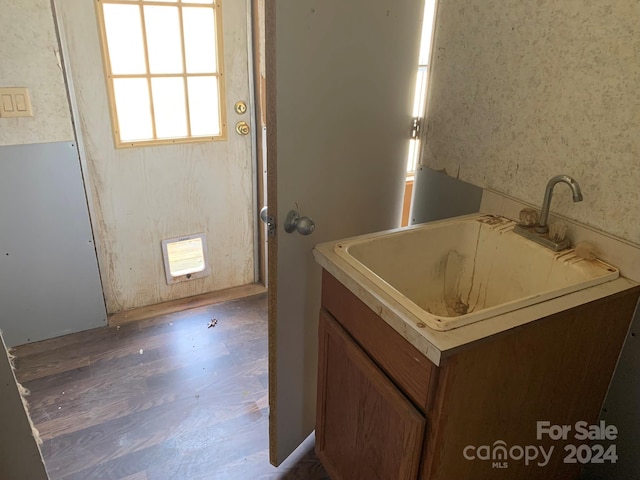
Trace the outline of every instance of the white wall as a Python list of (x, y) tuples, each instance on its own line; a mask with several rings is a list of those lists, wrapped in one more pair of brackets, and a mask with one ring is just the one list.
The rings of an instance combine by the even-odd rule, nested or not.
[(483, 187), (489, 187), (537, 205), (541, 204), (546, 183), (551, 176), (563, 173), (575, 177), (582, 186), (585, 201), (573, 204), (566, 186), (559, 185), (551, 207), (553, 211), (636, 243), (640, 242), (640, 88), (640, 9), (637, 0), (604, 0), (596, 2), (541, 0), (534, 2), (515, 0), (444, 0), (439, 2), (428, 104), (426, 149), (422, 163), (434, 169), (445, 169), (450, 175)]
[(48, 0), (0, 0), (0, 87), (28, 87), (34, 115), (32, 118), (0, 118), (0, 145), (10, 145), (74, 140), (69, 107), (62, 73), (56, 53), (58, 47), (51, 8)]

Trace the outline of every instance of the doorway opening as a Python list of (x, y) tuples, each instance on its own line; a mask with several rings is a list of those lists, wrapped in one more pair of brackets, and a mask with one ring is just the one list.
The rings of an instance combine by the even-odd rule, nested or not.
[[(260, 250), (257, 210), (259, 180), (256, 174), (251, 13), (247, 2), (197, 1), (104, 0), (55, 0), (54, 5), (87, 196), (109, 323), (115, 324), (119, 315), (177, 302), (184, 306), (186, 300), (224, 293), (231, 289), (260, 285), (264, 281), (259, 272)], [(167, 241), (200, 231), (202, 252), (191, 254), (196, 243), (170, 245)], [(186, 267), (173, 265), (168, 256), (184, 256), (178, 263), (194, 263)]]

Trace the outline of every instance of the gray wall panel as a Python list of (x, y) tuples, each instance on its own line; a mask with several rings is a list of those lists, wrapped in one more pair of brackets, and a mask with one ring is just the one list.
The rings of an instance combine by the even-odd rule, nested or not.
[(69, 142), (50, 143), (0, 147), (0, 327), (9, 346), (40, 340), (99, 326), (106, 325), (106, 314), (76, 145)]
[(410, 215), (410, 225), (438, 220), (478, 212), (480, 207), (483, 189), (471, 184), (452, 177), (424, 166), (418, 166), (415, 176)]

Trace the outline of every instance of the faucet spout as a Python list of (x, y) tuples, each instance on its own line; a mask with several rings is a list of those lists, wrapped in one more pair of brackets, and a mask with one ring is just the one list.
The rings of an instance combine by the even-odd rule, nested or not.
[(547, 184), (544, 199), (538, 224), (535, 228), (535, 231), (539, 233), (546, 233), (549, 231), (548, 224), (548, 219), (553, 191), (554, 188), (557, 183), (566, 183), (572, 189), (573, 202), (579, 202), (583, 200), (583, 198), (580, 186), (576, 180), (567, 175), (558, 175), (551, 178)]

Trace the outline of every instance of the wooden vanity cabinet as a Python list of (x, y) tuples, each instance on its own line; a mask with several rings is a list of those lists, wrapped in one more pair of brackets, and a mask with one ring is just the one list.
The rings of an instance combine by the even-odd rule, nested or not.
[(421, 463), (426, 419), (424, 414), (432, 397), (430, 393), (434, 380), (435, 366), (331, 275), (324, 271), (322, 301), (319, 325), (319, 361), (316, 439), (316, 452), (333, 480), (373, 480), (378, 479), (417, 480)]
[(322, 311), (319, 324), (320, 340), (319, 347), (323, 360), (320, 384), (322, 413), (321, 417), (322, 427), (316, 431), (316, 448), (325, 466), (334, 479), (383, 479), (416, 480), (419, 469), (424, 435), (425, 419), (417, 409), (409, 402), (389, 379), (326, 311)]
[[(571, 433), (566, 441), (536, 438), (536, 422), (545, 420), (557, 425), (573, 425), (580, 420), (595, 425), (640, 293), (640, 286), (559, 313), (470, 344), (442, 358), (440, 367), (433, 364), (328, 272), (324, 271), (319, 333), (318, 392), (316, 432), (316, 452), (333, 480), (445, 480), (460, 479), (569, 480), (578, 478), (582, 465), (564, 462), (566, 444), (580, 445)], [(510, 446), (536, 445), (555, 449), (546, 466), (510, 460), (501, 467), (490, 461), (464, 459), (463, 451), (466, 446), (493, 445), (498, 440)]]

